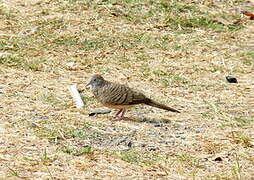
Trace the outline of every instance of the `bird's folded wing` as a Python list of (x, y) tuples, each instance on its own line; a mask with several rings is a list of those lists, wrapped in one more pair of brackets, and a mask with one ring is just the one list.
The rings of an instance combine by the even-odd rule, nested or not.
[(102, 97), (100, 98), (102, 103), (106, 104), (117, 105), (132, 105), (144, 103), (146, 100), (147, 99), (145, 95), (130, 88), (124, 85), (112, 83), (105, 87), (103, 88), (100, 94), (104, 97)]

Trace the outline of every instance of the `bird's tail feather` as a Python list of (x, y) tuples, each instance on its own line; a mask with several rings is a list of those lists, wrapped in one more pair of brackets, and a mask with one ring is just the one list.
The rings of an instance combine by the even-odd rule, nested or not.
[(159, 103), (152, 100), (145, 102), (145, 104), (151, 106), (162, 109), (169, 111), (180, 113), (180, 111), (174, 109), (165, 105)]

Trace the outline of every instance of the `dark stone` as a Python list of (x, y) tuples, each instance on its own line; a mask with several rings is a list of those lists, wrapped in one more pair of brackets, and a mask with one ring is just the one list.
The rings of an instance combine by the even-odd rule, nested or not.
[(151, 147), (147, 150), (151, 151), (155, 151), (159, 148), (153, 147)]
[(91, 112), (90, 114), (89, 112), (89, 116), (95, 116), (97, 114), (95, 112)]
[(237, 83), (238, 82), (236, 78), (232, 76), (226, 76), (226, 80), (230, 83)]
[(154, 127), (162, 127), (162, 124), (155, 124)]
[(128, 147), (132, 147), (132, 142), (130, 140), (129, 143), (127, 145)]
[(214, 159), (214, 161), (221, 162), (222, 160), (222, 158), (220, 157), (218, 157)]

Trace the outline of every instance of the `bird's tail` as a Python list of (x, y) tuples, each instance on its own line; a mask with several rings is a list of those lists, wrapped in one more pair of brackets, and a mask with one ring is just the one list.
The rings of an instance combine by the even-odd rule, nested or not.
[(151, 106), (162, 109), (169, 111), (180, 113), (180, 111), (174, 109), (165, 105), (161, 104), (150, 99), (148, 100), (150, 101), (145, 102), (145, 104)]

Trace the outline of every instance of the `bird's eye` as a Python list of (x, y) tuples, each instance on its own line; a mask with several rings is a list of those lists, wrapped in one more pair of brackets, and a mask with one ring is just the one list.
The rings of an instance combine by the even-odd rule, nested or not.
[(94, 82), (96, 82), (96, 79), (93, 79)]

